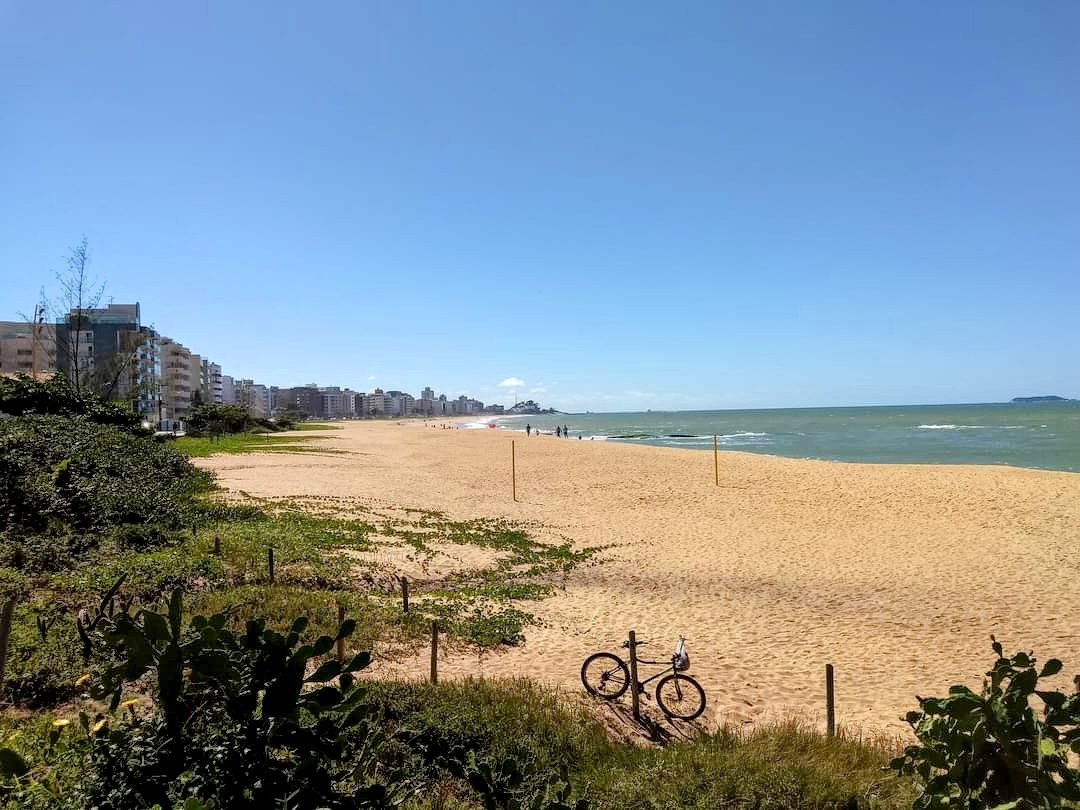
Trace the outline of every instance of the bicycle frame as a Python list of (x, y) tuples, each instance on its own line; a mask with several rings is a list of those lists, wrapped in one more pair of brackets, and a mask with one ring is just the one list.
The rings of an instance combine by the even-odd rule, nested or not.
[(642, 690), (646, 684), (663, 676), (670, 671), (673, 674), (678, 674), (674, 661), (669, 662), (648, 660), (637, 658), (637, 664), (654, 665), (667, 664), (666, 668), (661, 670), (653, 675), (638, 683), (638, 689)]

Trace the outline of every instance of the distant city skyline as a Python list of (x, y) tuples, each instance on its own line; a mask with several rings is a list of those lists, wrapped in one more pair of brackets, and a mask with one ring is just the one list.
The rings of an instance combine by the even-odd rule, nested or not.
[(315, 10), (281, 2), (240, 2), (189, 8), (123, 2), (56, 8), (26, 1), (0, 5), (0, 71), (19, 80), (0, 83), (0, 150), (6, 159), (0, 209), (0, 319), (30, 311), (70, 246), (88, 237), (94, 276), (108, 281), (107, 299), (142, 302), (146, 323), (256, 382), (438, 390), (510, 405), (511, 392), (569, 412), (993, 402), (1046, 393), (1080, 398), (1080, 151), (1080, 4), (838, 2), (824, 6), (783, 0), (765, 6), (691, 1), (676, 8), (618, 3), (322, 4)]

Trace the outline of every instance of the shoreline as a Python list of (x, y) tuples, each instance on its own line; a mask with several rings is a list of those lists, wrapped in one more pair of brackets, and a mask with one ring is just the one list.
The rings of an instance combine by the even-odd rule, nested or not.
[[(613, 648), (631, 627), (664, 653), (679, 632), (688, 637), (694, 673), (708, 690), (711, 718), (749, 724), (794, 714), (821, 719), (824, 663), (836, 666), (839, 722), (890, 733), (907, 730), (897, 718), (915, 705), (914, 694), (944, 694), (953, 683), (977, 684), (990, 663), (989, 634), (996, 633), (1006, 646), (1064, 659), (1067, 673), (1080, 667), (1080, 616), (1059, 606), (1069, 604), (1079, 566), (1073, 550), (1080, 533), (1080, 477), (1056, 471), (995, 465), (855, 463), (796, 459), (729, 449), (720, 455), (720, 486), (714, 485), (712, 459), (695, 450), (618, 442), (517, 441), (518, 504), (510, 499), (510, 430), (425, 429), (422, 420), (345, 422), (319, 443), (345, 453), (322, 456), (256, 454), (212, 457), (199, 463), (217, 471), (223, 487), (265, 497), (347, 495), (409, 507), (437, 509), (454, 518), (502, 518), (539, 527), (539, 539), (567, 537), (577, 546), (606, 546), (597, 563), (570, 574), (551, 598), (530, 606), (545, 625), (526, 629), (526, 645), (493, 655), (455, 654), (439, 667), (444, 676), (531, 674), (543, 681), (577, 690), (577, 671), (587, 653)], [(427, 666), (423, 656), (393, 664), (394, 674), (419, 678)]]

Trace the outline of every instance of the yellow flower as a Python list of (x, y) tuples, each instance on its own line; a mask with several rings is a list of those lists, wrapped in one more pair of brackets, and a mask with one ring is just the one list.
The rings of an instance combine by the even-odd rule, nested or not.
[(95, 735), (102, 730), (106, 726), (108, 722), (108, 718), (102, 718), (94, 724), (92, 731)]
[(58, 719), (53, 721), (52, 726), (60, 728), (65, 727), (71, 723), (71, 719)]
[(128, 708), (132, 708), (138, 705), (138, 699), (134, 698), (123, 701), (119, 704), (121, 708), (127, 709)]
[(88, 673), (82, 676), (75, 681), (75, 686), (80, 688), (88, 684), (91, 679), (91, 675)]

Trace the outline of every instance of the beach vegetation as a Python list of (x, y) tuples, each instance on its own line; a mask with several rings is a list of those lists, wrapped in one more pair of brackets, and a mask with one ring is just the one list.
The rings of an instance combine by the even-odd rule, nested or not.
[(96, 424), (109, 425), (143, 435), (147, 433), (142, 427), (140, 418), (125, 404), (103, 399), (88, 392), (75, 389), (63, 376), (57, 374), (36, 378), (27, 374), (20, 374), (0, 376), (0, 413), (12, 416), (21, 416), (31, 414), (44, 415), (81, 416)]
[(906, 719), (918, 739), (890, 764), (898, 773), (917, 776), (922, 789), (912, 806), (917, 810), (980, 810), (984, 808), (1034, 808), (1057, 807), (1080, 802), (1080, 769), (1070, 767), (1069, 756), (1080, 753), (1080, 676), (1074, 694), (1042, 688), (1038, 681), (1058, 675), (1064, 667), (1059, 659), (1048, 659), (1040, 668), (1031, 652), (1018, 652), (1006, 658), (1001, 642), (991, 639), (996, 659), (979, 693), (961, 685), (953, 686), (945, 698), (919, 698), (920, 710), (907, 713)]

